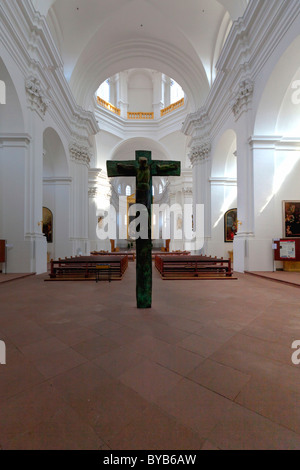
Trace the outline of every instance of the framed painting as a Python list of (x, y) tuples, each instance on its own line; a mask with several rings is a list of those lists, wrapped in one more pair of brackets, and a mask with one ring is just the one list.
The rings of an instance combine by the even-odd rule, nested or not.
[(236, 235), (237, 231), (237, 209), (231, 209), (225, 213), (224, 220), (224, 226), (225, 242), (228, 243), (233, 243), (234, 237)]
[(47, 243), (53, 243), (53, 215), (50, 209), (43, 207), (43, 233), (45, 236), (47, 240)]
[(285, 238), (300, 238), (300, 201), (283, 201), (283, 221), (284, 219), (283, 236)]

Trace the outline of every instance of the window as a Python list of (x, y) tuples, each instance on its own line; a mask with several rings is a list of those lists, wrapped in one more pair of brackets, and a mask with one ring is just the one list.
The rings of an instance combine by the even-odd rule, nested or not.
[(0, 81), (0, 104), (6, 104), (6, 89), (5, 82), (1, 80)]
[(153, 185), (152, 187), (152, 196), (156, 195), (155, 194), (155, 189)]
[(178, 83), (173, 80), (171, 80), (171, 104), (174, 103), (175, 103), (180, 100), (184, 97), (184, 92), (182, 88)]
[(162, 194), (163, 190), (162, 184), (159, 184), (159, 194)]
[(97, 91), (97, 96), (98, 96), (107, 102), (111, 101), (110, 100), (110, 89), (109, 80), (106, 80), (106, 81), (102, 83)]
[(121, 184), (119, 184), (118, 187), (117, 192), (118, 190), (118, 194), (121, 194), (122, 189), (121, 188)]
[(131, 186), (129, 185), (127, 185), (126, 188), (126, 196), (130, 196), (132, 192)]

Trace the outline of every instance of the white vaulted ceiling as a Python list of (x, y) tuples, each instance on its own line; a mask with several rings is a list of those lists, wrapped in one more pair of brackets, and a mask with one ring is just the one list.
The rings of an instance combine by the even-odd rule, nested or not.
[(46, 16), (49, 25), (55, 37), (64, 62), (65, 74), (70, 83), (78, 103), (86, 107), (90, 104), (93, 94), (104, 80), (118, 72), (132, 68), (148, 68), (160, 71), (173, 78), (182, 86), (190, 101), (191, 108), (196, 109), (203, 104), (214, 77), (214, 68), (231, 23), (244, 13), (248, 0), (56, 0), (33, 0), (36, 9)]

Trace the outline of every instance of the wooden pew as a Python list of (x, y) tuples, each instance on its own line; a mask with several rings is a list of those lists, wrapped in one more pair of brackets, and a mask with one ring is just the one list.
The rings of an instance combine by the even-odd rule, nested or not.
[(165, 256), (157, 255), (155, 259), (155, 265), (160, 274), (162, 279), (167, 280), (193, 280), (200, 279), (204, 280), (223, 279), (234, 279), (230, 260), (227, 260), (202, 256)]
[(79, 257), (73, 257), (65, 259), (51, 260), (51, 268), (48, 280), (108, 280), (121, 280), (128, 266), (128, 256), (113, 256), (115, 257), (107, 256), (81, 256)]
[(136, 253), (134, 252), (115, 252), (93, 251), (92, 253), (91, 251), (91, 256), (128, 256), (128, 260), (130, 261), (134, 261), (136, 257)]
[(190, 256), (191, 253), (187, 251), (179, 251), (175, 252), (160, 252), (158, 253), (152, 252), (152, 259), (155, 260), (156, 256), (170, 257), (177, 256)]

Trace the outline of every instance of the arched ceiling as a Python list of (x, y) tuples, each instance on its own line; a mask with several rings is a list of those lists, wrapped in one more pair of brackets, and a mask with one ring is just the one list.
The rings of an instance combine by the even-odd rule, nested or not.
[(220, 31), (224, 31), (224, 17), (229, 22), (235, 20), (244, 13), (248, 0), (94, 0), (33, 0), (36, 9), (47, 16), (48, 23), (55, 36), (63, 58), (66, 76), (70, 83), (78, 103), (87, 107), (93, 95), (102, 81), (118, 72), (132, 68), (149, 68), (160, 71), (173, 78), (181, 85), (190, 99), (191, 107), (197, 109), (204, 102), (214, 75), (213, 71), (218, 45), (224, 43), (220, 38)]

